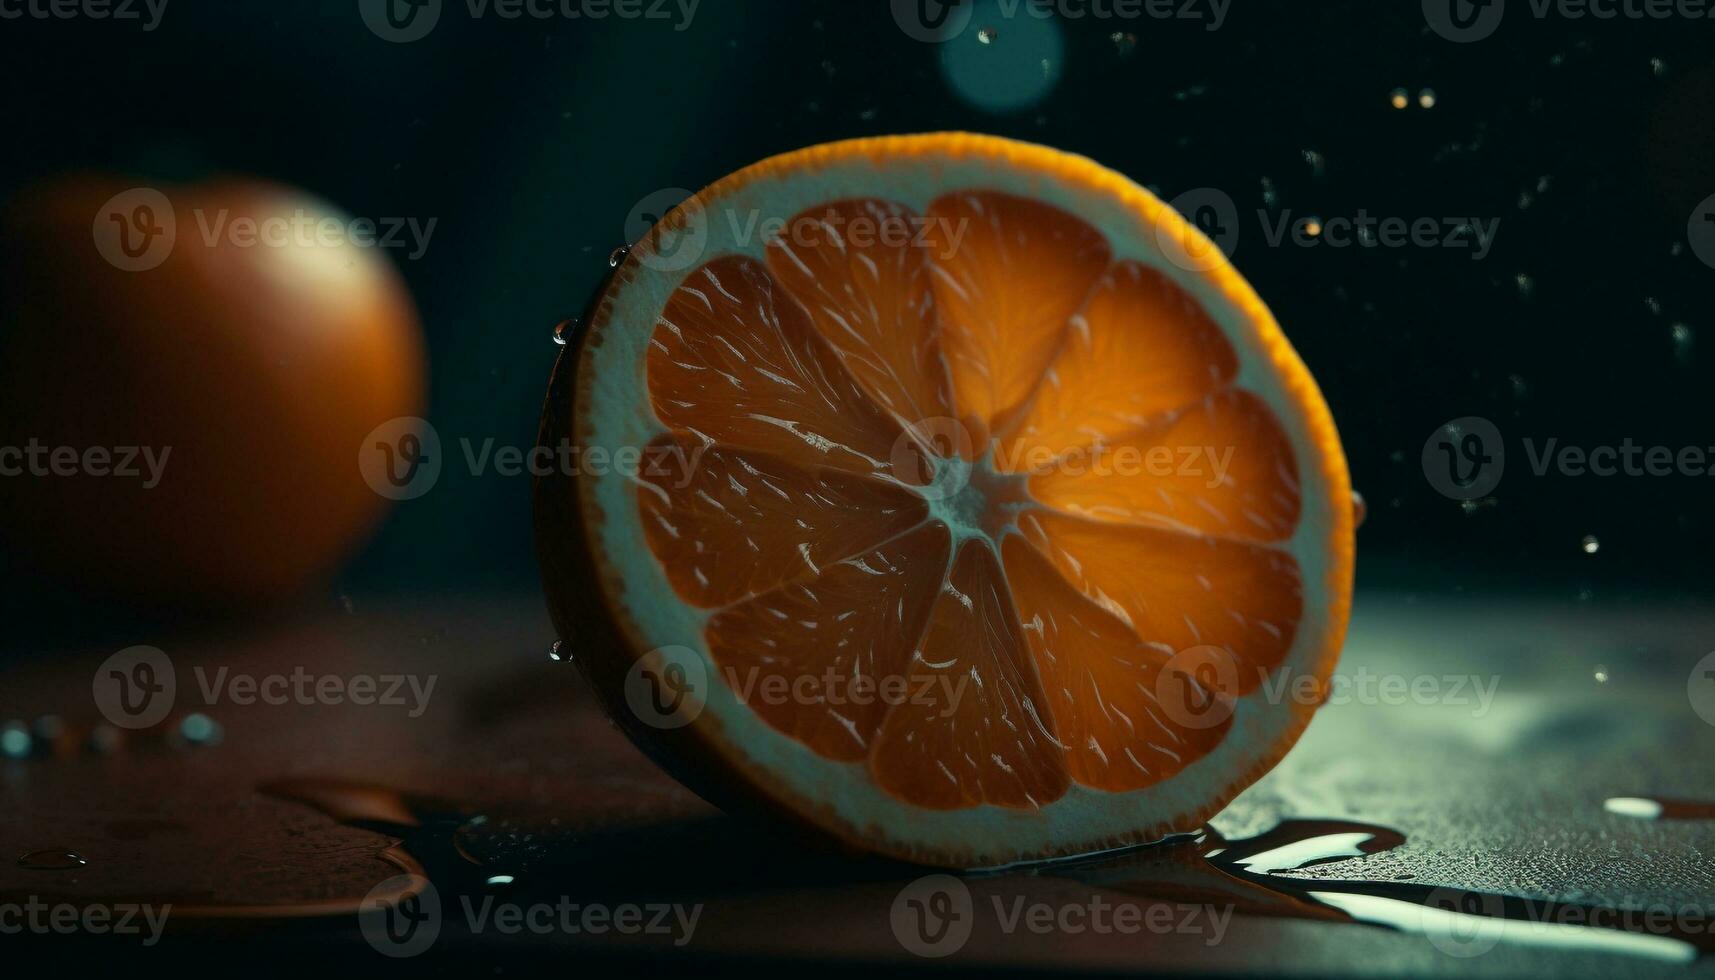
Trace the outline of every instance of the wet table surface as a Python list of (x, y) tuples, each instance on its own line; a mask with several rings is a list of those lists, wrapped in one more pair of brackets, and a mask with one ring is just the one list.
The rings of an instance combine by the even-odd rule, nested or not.
[[(0, 687), (0, 719), (61, 719), (31, 737), (13, 731), (0, 745), (25, 756), (0, 760), (0, 941), (13, 950), (72, 963), (147, 950), (155, 965), (245, 965), (247, 972), (344, 959), (365, 969), (469, 975), (472, 968), (551, 967), (663, 960), (674, 966), (823, 964), (822, 972), (961, 968), (1259, 976), (1715, 976), (1715, 613), (1689, 608), (1361, 596), (1332, 700), (1280, 765), (1193, 838), (1094, 858), (953, 878), (806, 846), (774, 827), (720, 814), (654, 768), (603, 717), (575, 669), (546, 655), (553, 636), (536, 597), (362, 602), (246, 630), (131, 639), (161, 648), (172, 664), (171, 707), (149, 728), (112, 737), (96, 701), (118, 693), (104, 664), (122, 645), (38, 652), (8, 670)], [(404, 900), (393, 914), (358, 914), (367, 897), (432, 889)], [(1606, 804), (1617, 797), (1668, 801), (1654, 820), (1644, 802)]]

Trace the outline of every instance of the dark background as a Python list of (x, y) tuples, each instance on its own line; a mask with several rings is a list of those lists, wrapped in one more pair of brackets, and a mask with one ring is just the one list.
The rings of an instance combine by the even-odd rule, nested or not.
[[(942, 77), (943, 47), (906, 36), (883, 0), (703, 0), (686, 31), (665, 20), (473, 19), (463, 0), (452, 0), (426, 40), (392, 45), (365, 28), (354, 0), (171, 0), (159, 27), (81, 20), (0, 19), (0, 190), (9, 197), (45, 174), (92, 167), (170, 181), (238, 171), (299, 185), (355, 216), (438, 219), (428, 253), (414, 261), (392, 250), (422, 313), (431, 358), (430, 416), (451, 453), (460, 438), (530, 446), (552, 357), (551, 327), (584, 305), (637, 202), (662, 188), (696, 188), (770, 154), (854, 135), (968, 128), (1086, 154), (1169, 197), (1196, 187), (1223, 188), (1248, 217), (1235, 261), (1275, 312), (1327, 395), (1371, 516), (1360, 534), (1359, 584), (1427, 591), (1534, 590), (1571, 602), (1701, 594), (1711, 577), (1713, 477), (1534, 477), (1523, 455), (1523, 436), (1577, 444), (1714, 445), (1715, 275), (1685, 244), (1692, 210), (1715, 190), (1715, 21), (1535, 19), (1521, 0), (1492, 39), (1459, 46), (1432, 33), (1416, 0), (1273, 3), (1236, 0), (1219, 32), (1181, 20), (1065, 19), (1058, 84), (1034, 106), (998, 114), (968, 104)], [(330, 593), (523, 591), (535, 588), (527, 479), (472, 475), (450, 464), (431, 494), (398, 506)], [(1266, 181), (1292, 216), (1500, 217), (1498, 240), (1484, 262), (1461, 250), (1266, 246), (1255, 218)], [(1493, 419), (1507, 438), (1508, 474), (1491, 500), (1470, 509), (1433, 491), (1418, 462), (1425, 441), (1440, 423), (1469, 414)], [(1019, 28), (1000, 21), (984, 50), (1002, 75), (1035, 69)], [(1395, 88), (1408, 90), (1408, 110), (1389, 104)], [(980, 45), (975, 25), (953, 45)]]

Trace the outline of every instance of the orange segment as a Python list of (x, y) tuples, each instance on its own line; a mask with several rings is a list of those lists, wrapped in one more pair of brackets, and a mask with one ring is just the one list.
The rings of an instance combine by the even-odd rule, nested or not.
[(974, 415), (991, 428), (997, 428), (1031, 396), (1058, 347), (1072, 315), (1078, 311), (1109, 261), (1107, 241), (1086, 223), (1050, 205), (1002, 193), (979, 191), (945, 195), (929, 206), (930, 228), (936, 238), (934, 291), (942, 328), (942, 341), (954, 387), (958, 418)]
[(1163, 273), (1131, 260), (1115, 264), (1102, 276), (1081, 311), (1071, 319), (1070, 327), (1008, 450), (1013, 460), (1022, 452), (1044, 450), (1055, 456), (1145, 427), (1165, 414), (1189, 405), (1231, 382), (1237, 370), (1236, 354), (1201, 305)]
[(768, 248), (768, 267), (781, 284), (804, 304), (817, 331), (838, 354), (849, 371), (877, 402), (906, 424), (951, 415), (950, 393), (936, 326), (927, 249), (919, 237), (920, 222), (910, 211), (894, 203), (872, 200), (839, 201), (798, 215)]
[(741, 256), (725, 256), (706, 263), (673, 292), (660, 316), (648, 356), (648, 384), (655, 412), (668, 426), (700, 433), (718, 442), (861, 472), (885, 472), (901, 428), (872, 402), (813, 329), (803, 308), (782, 290), (760, 263)]
[(1105, 521), (1138, 523), (1253, 541), (1281, 541), (1291, 536), (1300, 516), (1300, 491), (1297, 467), (1288, 440), (1269, 408), (1249, 392), (1230, 390), (1202, 400), (1177, 416), (1112, 440), (1096, 452), (1074, 458), (1031, 479), (1029, 488), (1036, 499), (1051, 507)]
[(819, 575), (823, 568), (926, 521), (929, 511), (921, 497), (896, 486), (826, 468), (810, 470), (772, 456), (707, 445), (695, 437), (667, 435), (653, 441), (644, 455), (638, 492), (650, 549), (663, 563), (677, 593), (699, 607), (722, 606), (787, 582)]
[(964, 543), (934, 605), (927, 629), (909, 671), (915, 695), (889, 712), (869, 761), (879, 784), (903, 800), (930, 809), (950, 809), (986, 803), (1012, 807), (1040, 806), (1063, 796), (1069, 784), (1062, 754), (1053, 735), (1040, 685), (1028, 661), (1019, 622), (1002, 572), (991, 550), (977, 541)]
[(822, 756), (848, 761), (864, 759), (890, 707), (891, 678), (902, 678), (937, 593), (947, 561), (950, 539), (944, 526), (929, 525), (829, 567), (814, 579), (749, 600), (714, 616), (706, 630), (711, 652), (729, 686), (771, 726), (794, 737)]
[(1145, 646), (1126, 624), (1076, 592), (1042, 555), (1015, 535), (1003, 544), (1005, 569), (1060, 741), (1064, 744), (1068, 771), (1075, 782), (1114, 792), (1138, 789), (1165, 780), (1214, 749), (1226, 735), (1232, 719), (1201, 728), (1182, 727), (1157, 699), (1157, 679), (1167, 654)]
[(1268, 547), (1153, 528), (1098, 523), (1039, 510), (1022, 519), (1020, 529), (1078, 591), (1130, 625), (1136, 636), (1166, 656), (1197, 646), (1216, 646), (1230, 650), (1239, 666), (1238, 692), (1249, 693), (1260, 685), (1264, 672), (1281, 664), (1292, 644), (1302, 613), (1302, 587), (1296, 562), (1286, 553)]

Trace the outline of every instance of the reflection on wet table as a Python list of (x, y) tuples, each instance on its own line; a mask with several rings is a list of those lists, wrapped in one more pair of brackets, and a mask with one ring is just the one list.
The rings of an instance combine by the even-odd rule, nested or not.
[[(138, 934), (95, 937), (87, 927), (32, 938), (46, 951), (74, 955), (149, 938), (142, 909), (165, 914), (156, 948), (183, 956), (225, 949), (370, 953), (393, 942), (419, 971), (477, 960), (496, 943), (533, 944), (561, 961), (662, 956), (679, 962), (832, 958), (850, 964), (1326, 975), (1710, 974), (1715, 914), (1715, 680), (1697, 677), (1715, 617), (1692, 609), (1627, 610), (1362, 595), (1333, 695), (1295, 751), (1207, 827), (1160, 845), (1059, 863), (953, 877), (822, 849), (750, 820), (721, 815), (656, 770), (600, 714), (571, 664), (575, 648), (549, 656), (551, 634), (534, 598), (369, 608), (361, 602), (260, 631), (154, 641), (171, 661), (173, 708), (147, 728), (129, 731), (107, 722), (91, 694), (97, 670), (119, 647), (54, 651), (13, 672), (1, 694), (0, 832), (13, 856), (0, 867), (0, 901), (21, 908), (137, 908)], [(391, 919), (357, 915), (366, 900), (381, 902)]]

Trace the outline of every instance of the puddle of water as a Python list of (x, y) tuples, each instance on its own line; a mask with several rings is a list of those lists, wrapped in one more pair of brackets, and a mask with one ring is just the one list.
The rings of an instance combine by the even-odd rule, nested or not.
[(1498, 893), (1435, 886), (1405, 880), (1379, 881), (1319, 879), (1291, 876), (1292, 871), (1386, 851), (1404, 844), (1404, 835), (1385, 827), (1346, 821), (1288, 820), (1263, 835), (1231, 842), (1212, 832), (1185, 845), (1169, 845), (1183, 853), (1152, 856), (1125, 869), (1091, 867), (1074, 876), (1091, 884), (1161, 899), (1228, 902), (1241, 914), (1358, 923), (1420, 934), (1451, 955), (1473, 956), (1500, 942), (1570, 951), (1608, 952), (1684, 964), (1715, 948), (1715, 936), (1640, 910), (1534, 900)]
[[(1240, 914), (1375, 926), (1420, 934), (1451, 955), (1472, 956), (1498, 943), (1622, 954), (1666, 962), (1686, 963), (1715, 948), (1715, 933), (1666, 924), (1640, 910), (1554, 902), (1419, 883), (1404, 876), (1388, 881), (1325, 879), (1293, 876), (1306, 868), (1387, 852), (1406, 843), (1405, 835), (1390, 828), (1352, 821), (1289, 820), (1255, 837), (1229, 841), (1213, 831), (1116, 855), (1046, 865), (1034, 872), (1160, 900), (1227, 905)], [(739, 821), (716, 819), (685, 826), (644, 827), (604, 836), (512, 825), (374, 785), (336, 780), (295, 780), (264, 785), (262, 793), (310, 805), (338, 821), (403, 838), (392, 854), (415, 866), (422, 857), (422, 873), (441, 887), (468, 893), (516, 884), (526, 867), (537, 877), (555, 881), (569, 875), (598, 890), (620, 878), (635, 888), (638, 851), (660, 860), (664, 853), (693, 852), (697, 859), (657, 861), (657, 866), (686, 868), (688, 880), (660, 882), (658, 887), (697, 894), (843, 880), (884, 880), (899, 877), (898, 866), (873, 862), (828, 862), (807, 852), (801, 861), (786, 862), (800, 872), (759, 876), (754, 848), (777, 848), (774, 838)], [(1683, 805), (1657, 800), (1665, 814), (1691, 813)]]

